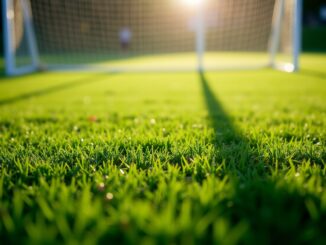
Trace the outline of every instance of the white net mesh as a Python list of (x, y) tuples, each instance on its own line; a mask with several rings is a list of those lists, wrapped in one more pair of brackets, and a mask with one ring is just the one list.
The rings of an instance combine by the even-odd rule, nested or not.
[[(199, 6), (195, 6), (195, 0), (76, 0), (14, 0), (16, 6), (20, 1), (29, 1), (32, 11), (35, 34), (41, 62), (51, 67), (67, 69), (75, 67), (115, 70), (175, 70), (196, 69), (197, 65), (196, 52), (196, 26)], [(205, 48), (205, 56), (204, 63), (206, 69), (224, 69), (247, 68), (268, 65), (272, 29), (275, 22), (275, 7), (281, 0), (203, 0), (204, 8)], [(281, 28), (278, 49), (280, 55), (278, 59), (287, 60), (291, 53), (292, 39), (293, 0), (285, 0), (284, 14), (280, 27)], [(16, 41), (24, 45), (24, 26), (20, 16), (21, 11), (15, 7), (15, 23)], [(27, 47), (17, 48), (17, 57), (19, 52), (28, 51)]]
[(23, 8), (21, 4), (20, 0), (15, 0), (12, 2), (13, 12), (14, 10), (12, 17), (13, 24), (15, 27), (12, 31), (11, 36), (12, 34), (12, 49), (14, 52), (13, 56), (13, 60), (15, 67), (20, 68), (20, 67), (24, 67), (32, 63), (31, 52), (29, 47), (28, 44), (27, 36), (24, 19)]

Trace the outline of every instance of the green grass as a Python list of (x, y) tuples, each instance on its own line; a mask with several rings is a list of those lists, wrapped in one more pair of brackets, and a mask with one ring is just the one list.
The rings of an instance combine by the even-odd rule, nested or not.
[(270, 244), (281, 243), (294, 244), (305, 243), (326, 244), (326, 171), (325, 167), (326, 151), (326, 55), (304, 55), (302, 59), (303, 66), (300, 73), (290, 74), (269, 70), (208, 73), (200, 76), (196, 73), (103, 74), (99, 73), (42, 73), (13, 78), (0, 78), (0, 241), (5, 243), (48, 244), (62, 243), (75, 244), (109, 243), (142, 244), (206, 244), (210, 243), (231, 244)]
[[(87, 66), (96, 68), (97, 69), (109, 69), (112, 71), (146, 71), (181, 71), (192, 71), (197, 69), (197, 57), (195, 52), (186, 52), (147, 54), (142, 54), (129, 52), (125, 53), (123, 52), (113, 55), (102, 53), (85, 53), (64, 53), (43, 55), (40, 57), (41, 63), (45, 63), (46, 65), (60, 67), (60, 64), (64, 63), (74, 68), (85, 64), (85, 60), (87, 60)], [(265, 52), (232, 52), (226, 51), (224, 52), (209, 52), (205, 53), (205, 67), (209, 70), (236, 68), (240, 69), (247, 68), (260, 68), (264, 66), (267, 67), (269, 63), (269, 55)], [(30, 62), (30, 57), (19, 57), (16, 61), (22, 65)], [(277, 57), (280, 61), (289, 62), (291, 57), (285, 54), (283, 55), (278, 55)]]

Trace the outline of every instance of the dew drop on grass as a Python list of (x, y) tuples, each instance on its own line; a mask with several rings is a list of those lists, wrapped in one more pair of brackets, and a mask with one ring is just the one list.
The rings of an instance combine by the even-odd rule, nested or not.
[(114, 195), (112, 193), (108, 192), (108, 194), (107, 192), (105, 198), (107, 201), (111, 201), (113, 199)]
[(98, 191), (103, 192), (105, 189), (105, 185), (102, 181), (101, 183), (99, 183), (97, 187)]
[(150, 123), (151, 125), (155, 125), (156, 123), (156, 121), (153, 117), (151, 120), (150, 118)]
[(123, 176), (125, 173), (122, 168), (121, 170), (120, 168), (120, 172)]
[(167, 130), (164, 128), (163, 127), (162, 132), (163, 136), (167, 136), (168, 134)]
[(295, 177), (299, 177), (300, 175), (301, 174), (297, 172), (296, 174), (295, 172)]

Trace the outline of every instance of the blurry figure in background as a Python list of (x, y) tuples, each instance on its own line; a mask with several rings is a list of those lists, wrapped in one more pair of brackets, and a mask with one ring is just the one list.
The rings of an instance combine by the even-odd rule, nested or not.
[(320, 18), (323, 23), (326, 23), (326, 4), (323, 4), (320, 8), (319, 12)]
[(128, 27), (124, 27), (120, 29), (119, 35), (120, 43), (122, 50), (124, 50), (125, 51), (129, 49), (131, 41), (132, 35), (132, 34), (129, 28)]

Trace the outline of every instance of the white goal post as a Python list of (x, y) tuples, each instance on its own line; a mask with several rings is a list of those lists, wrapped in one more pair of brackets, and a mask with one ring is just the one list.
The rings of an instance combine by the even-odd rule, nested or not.
[(254, 69), (268, 67), (288, 72), (298, 71), (301, 45), (302, 0), (163, 0), (159, 1), (143, 0), (3, 0), (3, 24), (6, 73), (10, 75), (19, 75), (45, 69), (49, 70), (106, 71), (116, 72), (173, 71), (195, 71)]

